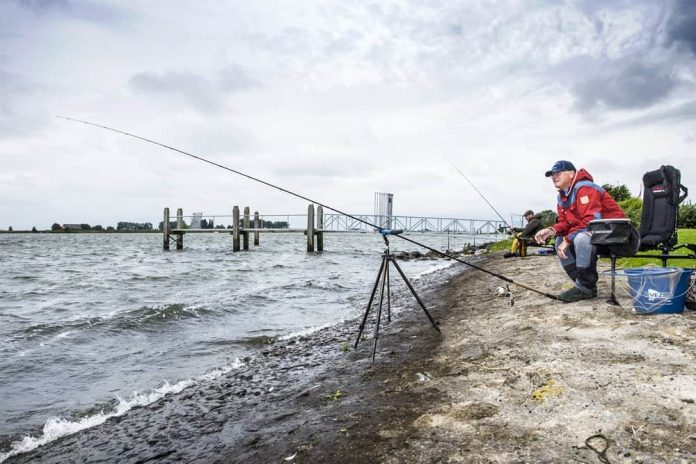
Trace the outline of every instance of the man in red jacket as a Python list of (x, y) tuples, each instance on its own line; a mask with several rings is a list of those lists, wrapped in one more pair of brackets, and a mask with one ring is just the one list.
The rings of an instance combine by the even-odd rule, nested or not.
[(596, 265), (597, 261), (596, 248), (590, 244), (591, 233), (586, 229), (589, 222), (596, 219), (625, 218), (626, 216), (617, 203), (603, 188), (593, 182), (592, 176), (584, 169), (576, 170), (574, 165), (568, 161), (562, 160), (555, 163), (545, 175), (552, 178), (553, 183), (558, 192), (558, 200), (557, 204), (558, 222), (551, 227), (543, 229), (534, 236), (537, 243), (542, 243), (552, 236), (556, 236), (555, 246), (563, 268), (574, 282), (574, 287), (558, 295), (558, 299), (565, 302), (572, 302), (596, 297), (598, 276)]

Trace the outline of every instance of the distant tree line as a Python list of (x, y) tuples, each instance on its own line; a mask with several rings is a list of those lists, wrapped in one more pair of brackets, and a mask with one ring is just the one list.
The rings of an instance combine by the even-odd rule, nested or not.
[(109, 226), (105, 227), (101, 225), (96, 225), (92, 226), (86, 223), (76, 224), (65, 224), (53, 223), (51, 227), (51, 231), (56, 232), (64, 232), (68, 233), (75, 232), (113, 232), (117, 231), (122, 232), (138, 231), (140, 232), (153, 231), (152, 223), (122, 222), (118, 222), (116, 228)]
[(153, 227), (152, 223), (148, 222), (143, 223), (131, 222), (118, 222), (116, 229), (118, 231), (152, 231)]
[(261, 220), (262, 226), (260, 227), (264, 228), (275, 229), (280, 229), (289, 228), (289, 225), (287, 221), (269, 221)]
[[(632, 223), (635, 227), (639, 227), (641, 221), (643, 203), (641, 197), (632, 197), (630, 191), (626, 185), (616, 185), (606, 184), (601, 187), (609, 192), (630, 219)], [(678, 228), (696, 228), (696, 205), (689, 201), (680, 205), (678, 213)]]

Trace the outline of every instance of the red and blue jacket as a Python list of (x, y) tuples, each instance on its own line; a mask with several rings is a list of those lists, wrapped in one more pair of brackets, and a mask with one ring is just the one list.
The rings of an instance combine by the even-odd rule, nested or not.
[(593, 182), (593, 177), (584, 169), (580, 169), (567, 192), (559, 191), (557, 205), (558, 222), (552, 226), (557, 236), (563, 236), (565, 241), (571, 243), (577, 234), (587, 230), (587, 225), (591, 220), (600, 219), (627, 218), (625, 214), (615, 200), (601, 187)]

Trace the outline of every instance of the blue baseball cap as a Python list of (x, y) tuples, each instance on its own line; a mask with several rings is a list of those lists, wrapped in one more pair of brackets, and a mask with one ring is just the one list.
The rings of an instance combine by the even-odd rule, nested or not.
[(575, 167), (570, 161), (562, 160), (558, 160), (553, 166), (550, 170), (545, 172), (545, 177), (550, 177), (552, 174), (563, 171), (576, 171)]

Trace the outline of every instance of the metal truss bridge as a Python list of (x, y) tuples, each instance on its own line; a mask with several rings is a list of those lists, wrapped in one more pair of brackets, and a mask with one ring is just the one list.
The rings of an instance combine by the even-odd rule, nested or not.
[[(502, 221), (475, 219), (466, 219), (412, 216), (391, 216), (391, 229), (402, 229), (406, 232), (417, 233), (462, 234), (472, 235), (485, 234), (503, 234), (505, 225)], [(375, 229), (346, 215), (325, 212), (323, 229), (327, 231), (343, 231), (370, 232)], [(365, 221), (385, 227), (389, 224), (388, 217), (373, 215), (353, 215)]]

